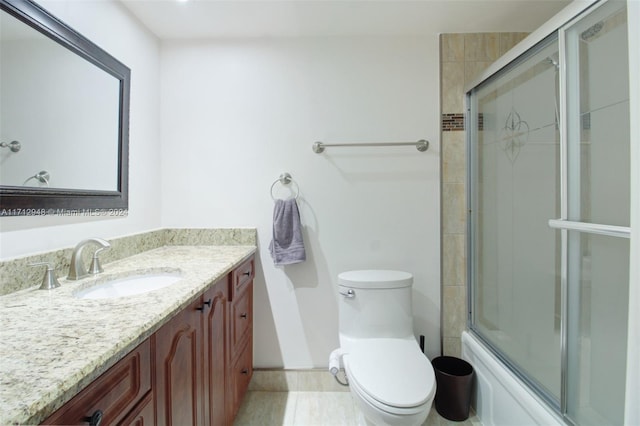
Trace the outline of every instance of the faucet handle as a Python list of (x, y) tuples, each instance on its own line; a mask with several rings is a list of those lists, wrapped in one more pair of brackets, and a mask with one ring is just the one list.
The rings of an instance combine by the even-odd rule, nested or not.
[(100, 263), (99, 256), (98, 258), (99, 253), (110, 248), (110, 245), (106, 246), (103, 246), (99, 248), (94, 252), (91, 264), (88, 273), (94, 275), (101, 273), (104, 271)]
[(72, 252), (67, 280), (79, 280), (89, 275), (82, 257), (82, 252), (85, 246), (91, 243), (99, 245), (100, 247), (94, 254), (93, 261), (91, 266), (92, 272), (94, 275), (102, 271), (96, 254), (103, 249), (111, 248), (110, 242), (100, 238), (90, 238), (80, 241), (75, 247)]
[(50, 290), (61, 286), (57, 279), (55, 274), (54, 267), (52, 262), (36, 262), (28, 265), (32, 267), (46, 265), (47, 269), (43, 278), (42, 283), (39, 289), (42, 290)]

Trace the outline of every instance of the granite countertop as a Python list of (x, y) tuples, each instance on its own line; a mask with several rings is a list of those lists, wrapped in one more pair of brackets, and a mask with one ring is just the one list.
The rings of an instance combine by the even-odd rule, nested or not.
[[(103, 265), (105, 272), (98, 276), (76, 281), (59, 280), (62, 286), (50, 291), (37, 290), (38, 286), (0, 297), (0, 424), (38, 424), (152, 334), (175, 314), (185, 307), (215, 281), (224, 276), (255, 252), (256, 246), (165, 246)], [(139, 295), (111, 299), (85, 300), (74, 297), (75, 293), (89, 286), (98, 278), (164, 268), (180, 269), (183, 279), (165, 288)]]

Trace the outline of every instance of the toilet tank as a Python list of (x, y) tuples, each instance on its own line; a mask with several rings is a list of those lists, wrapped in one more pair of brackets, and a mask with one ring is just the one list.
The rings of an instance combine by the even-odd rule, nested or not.
[(345, 272), (338, 274), (339, 304), (339, 331), (341, 336), (353, 338), (365, 338), (404, 337), (413, 336), (412, 302), (411, 293), (413, 277), (409, 272), (386, 270), (359, 270)]

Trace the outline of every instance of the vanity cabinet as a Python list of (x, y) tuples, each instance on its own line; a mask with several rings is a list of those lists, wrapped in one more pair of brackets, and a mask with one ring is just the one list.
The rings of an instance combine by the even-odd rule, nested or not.
[(253, 351), (252, 341), (254, 261), (252, 257), (227, 275), (213, 284), (204, 293), (175, 315), (149, 338), (46, 420), (43, 424), (90, 425), (89, 418), (99, 410), (103, 413), (101, 425), (214, 426), (232, 425), (252, 375)]
[(116, 425), (154, 424), (153, 396), (151, 388), (151, 354), (150, 341), (146, 340), (116, 364), (108, 370), (42, 423), (50, 425), (81, 425), (92, 424), (89, 419), (93, 418), (95, 424), (100, 417), (102, 425), (112, 424)]
[(157, 415), (158, 425), (198, 425), (221, 426), (232, 424), (248, 387), (253, 371), (253, 293), (254, 261), (252, 257), (233, 271), (230, 275), (212, 285), (203, 295), (155, 333), (156, 373), (158, 411)]
[(228, 371), (229, 379), (229, 387), (227, 393), (230, 399), (228, 406), (228, 423), (231, 424), (236, 415), (249, 384), (253, 371), (253, 295), (254, 259), (251, 258), (233, 271), (231, 275), (232, 285), (230, 327), (230, 354), (229, 363), (230, 367)]

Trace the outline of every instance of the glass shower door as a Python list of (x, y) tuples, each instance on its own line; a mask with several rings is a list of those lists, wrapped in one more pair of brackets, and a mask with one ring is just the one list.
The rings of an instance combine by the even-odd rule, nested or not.
[(630, 252), (630, 146), (629, 79), (626, 6), (625, 0), (602, 0), (468, 92), (469, 192), (470, 224), (469, 232), (470, 328), (507, 366), (562, 415), (570, 425), (616, 425), (624, 423)]
[(626, 6), (624, 1), (608, 1), (564, 30), (566, 67), (567, 131), (567, 198), (564, 221), (554, 222), (561, 229), (567, 229), (567, 311), (566, 392), (565, 413), (574, 423), (582, 425), (615, 425), (623, 423), (625, 394), (627, 325), (629, 271), (630, 180), (629, 83), (627, 55)]
[(471, 150), (473, 158), (471, 176), (473, 218), (472, 295), (472, 328), (524, 379), (541, 391), (552, 404), (559, 407), (561, 384), (560, 311), (560, 237), (548, 225), (548, 219), (560, 216), (560, 154), (558, 86), (558, 42), (554, 36), (542, 42), (520, 61), (479, 86), (472, 95), (471, 131), (476, 144)]

